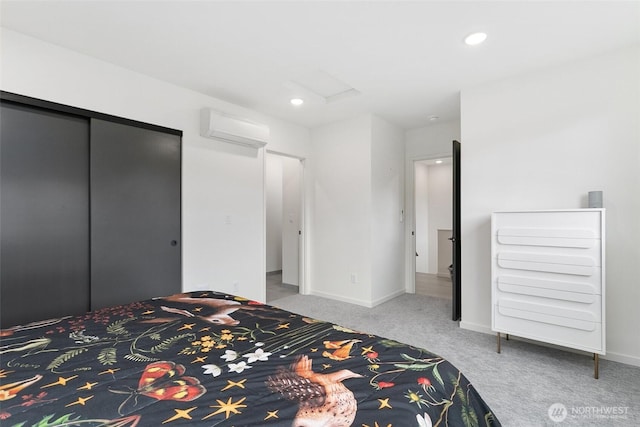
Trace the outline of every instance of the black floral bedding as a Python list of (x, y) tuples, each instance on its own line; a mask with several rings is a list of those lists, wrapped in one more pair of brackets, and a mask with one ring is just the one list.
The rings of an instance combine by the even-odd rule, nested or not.
[(210, 291), (185, 293), (102, 309), (81, 315), (47, 320), (1, 330), (0, 352), (0, 425), (5, 426), (103, 426), (115, 427), (196, 425), (201, 426), (392, 427), (407, 426), (499, 426), (498, 420), (463, 374), (446, 360), (425, 350), (230, 295)]

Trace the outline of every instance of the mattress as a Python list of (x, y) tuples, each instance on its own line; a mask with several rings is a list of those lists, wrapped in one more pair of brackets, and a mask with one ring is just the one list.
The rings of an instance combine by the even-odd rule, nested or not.
[(101, 309), (81, 315), (59, 318), (12, 327), (1, 331), (0, 362), (0, 424), (8, 426), (194, 426), (348, 426), (377, 427), (404, 426), (499, 426), (499, 421), (464, 375), (445, 359), (424, 349), (287, 311), (240, 297), (212, 291), (199, 291), (157, 298)]

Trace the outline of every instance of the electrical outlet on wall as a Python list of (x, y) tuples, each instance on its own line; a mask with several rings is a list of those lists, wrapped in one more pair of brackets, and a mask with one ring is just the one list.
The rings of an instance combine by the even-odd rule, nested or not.
[(237, 282), (233, 282), (232, 287), (232, 292), (237, 295), (239, 291), (239, 282), (235, 281)]
[(356, 284), (357, 282), (357, 274), (355, 273), (351, 273), (350, 279), (352, 284)]

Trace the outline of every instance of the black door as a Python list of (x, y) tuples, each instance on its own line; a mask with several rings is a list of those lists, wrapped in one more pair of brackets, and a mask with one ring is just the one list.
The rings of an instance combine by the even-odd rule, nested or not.
[(0, 324), (2, 328), (48, 318), (83, 313), (89, 309), (89, 225), (88, 152), (89, 123), (88, 119), (2, 101), (0, 116), (0, 307), (1, 314)]
[(180, 164), (180, 136), (92, 118), (90, 151), (91, 181), (91, 296), (93, 309), (180, 292), (181, 285)]
[(452, 320), (456, 321), (461, 319), (461, 240), (460, 236), (461, 226), (460, 199), (460, 142), (453, 140), (453, 196), (452, 247), (453, 252), (452, 257), (453, 270), (452, 279)]

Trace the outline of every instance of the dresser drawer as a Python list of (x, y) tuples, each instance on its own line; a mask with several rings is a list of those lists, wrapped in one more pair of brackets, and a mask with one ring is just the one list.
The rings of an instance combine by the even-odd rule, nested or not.
[(534, 322), (547, 323), (570, 328), (593, 331), (593, 323), (600, 323), (602, 318), (600, 307), (600, 296), (596, 296), (596, 302), (588, 304), (541, 298), (529, 297), (514, 298), (506, 297), (501, 297), (497, 299), (496, 304), (499, 313), (505, 316), (527, 319)]
[(589, 254), (562, 254), (547, 252), (541, 253), (510, 251), (498, 248), (496, 260), (499, 268), (557, 273), (570, 275), (585, 276), (592, 276), (599, 272), (600, 262), (600, 258)]
[(527, 296), (587, 304), (591, 304), (601, 301), (598, 297), (601, 293), (601, 285), (599, 280), (578, 280), (574, 277), (551, 275), (544, 276), (540, 275), (532, 275), (516, 274), (519, 272), (507, 272), (511, 274), (501, 274), (497, 276), (494, 286), (494, 295), (498, 298), (505, 295), (512, 295)]
[(511, 334), (516, 336), (590, 352), (604, 354), (604, 347), (602, 329), (602, 323), (583, 315), (582, 318), (567, 318), (554, 314), (542, 312), (525, 310), (521, 307), (513, 307), (508, 303), (494, 306), (493, 315), (493, 331)]
[(590, 238), (601, 239), (603, 236), (601, 222), (603, 216), (604, 210), (600, 209), (578, 209), (574, 210), (540, 211), (498, 212), (493, 214), (499, 218), (499, 229), (516, 231), (507, 234), (514, 235), (536, 237), (540, 237), (539, 233), (535, 233), (518, 232), (518, 230), (549, 230), (549, 233), (544, 233), (550, 238), (558, 238), (579, 239)]

